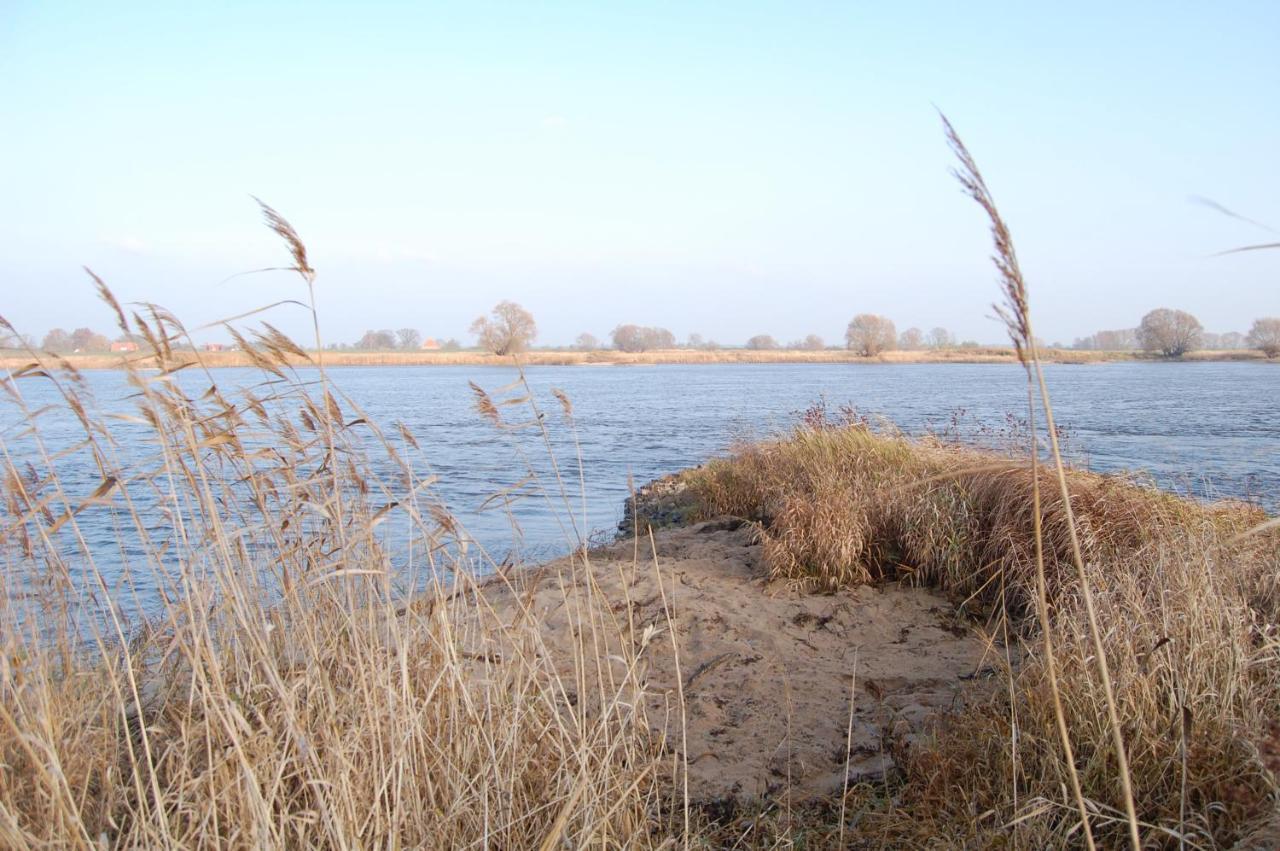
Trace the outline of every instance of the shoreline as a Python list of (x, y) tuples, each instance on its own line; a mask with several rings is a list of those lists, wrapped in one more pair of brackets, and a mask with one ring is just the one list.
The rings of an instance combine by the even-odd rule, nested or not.
[[(594, 366), (781, 364), (1015, 364), (1019, 362), (1011, 346), (935, 351), (891, 351), (869, 358), (844, 350), (804, 351), (704, 350), (664, 350), (636, 353), (607, 350), (586, 352), (562, 350), (536, 350), (524, 353), (518, 358), (471, 351), (453, 352), (382, 352), (340, 351), (308, 352), (311, 363), (295, 355), (287, 357), (291, 366), (307, 366), (322, 361), (326, 367), (491, 366)], [(1192, 352), (1175, 361), (1138, 352), (1075, 351), (1054, 349), (1043, 352), (1040, 358), (1047, 363), (1079, 365), (1125, 362), (1193, 363), (1247, 361), (1268, 362), (1260, 352), (1245, 350)], [(55, 367), (64, 361), (77, 370), (122, 369), (131, 364), (145, 369), (159, 366), (154, 356), (138, 354), (42, 354), (35, 360), (27, 353), (0, 354), (0, 370), (19, 370), (36, 363), (43, 367)], [(173, 352), (174, 364), (199, 365), (208, 368), (252, 368), (253, 360), (241, 351), (212, 352)]]

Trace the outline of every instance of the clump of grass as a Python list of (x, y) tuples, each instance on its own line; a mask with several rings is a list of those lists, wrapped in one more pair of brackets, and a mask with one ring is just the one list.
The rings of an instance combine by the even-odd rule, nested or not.
[[(175, 347), (191, 338), (175, 317), (149, 305), (129, 314), (98, 281), (122, 329), (147, 341), (149, 371), (126, 362), (132, 410), (102, 415), (75, 366), (29, 362), (0, 382), (9, 428), (0, 437), (0, 760), (0, 844), (6, 847), (264, 848), (649, 846), (666, 799), (657, 795), (659, 749), (640, 699), (646, 636), (631, 636), (591, 594), (573, 601), (585, 634), (613, 633), (623, 666), (593, 654), (586, 634), (571, 671), (554, 669), (532, 619), (511, 620), (487, 607), (478, 575), (502, 576), (431, 491), (432, 479), (407, 428), (384, 433), (319, 371), (296, 369), (309, 355), (273, 327), (239, 337), (246, 356), (265, 374), (261, 385), (229, 391), (195, 358), (175, 357)], [(267, 208), (268, 223), (286, 242), (297, 272), (309, 288), (316, 279), (300, 239), (285, 220)]]
[[(731, 514), (757, 522), (766, 560), (775, 577), (826, 590), (896, 578), (947, 590), (976, 613), (983, 610), (1012, 618), (1015, 665), (1005, 671), (1015, 687), (952, 718), (938, 732), (935, 746), (909, 756), (899, 828), (947, 834), (962, 827), (985, 839), (1013, 829), (1030, 842), (1079, 840), (1080, 822), (1070, 799), (1062, 799), (1071, 774), (1058, 743), (1052, 686), (1038, 618), (1032, 473), (1025, 461), (932, 439), (877, 432), (863, 423), (808, 423), (779, 439), (748, 445), (683, 476), (702, 515)], [(1181, 832), (1197, 845), (1228, 841), (1272, 808), (1274, 780), (1258, 755), (1271, 718), (1280, 710), (1277, 577), (1280, 573), (1280, 535), (1243, 535), (1267, 518), (1259, 508), (1236, 503), (1200, 504), (1121, 478), (1068, 469), (1066, 479), (1128, 750), (1137, 815), (1146, 841), (1164, 844)], [(1081, 592), (1075, 582), (1066, 516), (1055, 494), (1052, 473), (1039, 469), (1048, 619), (1053, 636), (1057, 683), (1081, 788), (1102, 845), (1123, 841), (1125, 820), (1102, 685), (1093, 668), (1095, 654)]]
[[(785, 438), (741, 446), (731, 458), (716, 459), (684, 476), (704, 514), (731, 514), (756, 521), (773, 575), (825, 590), (901, 576), (969, 598), (994, 599), (1003, 576), (1017, 610), (1027, 615), (1033, 609), (1035, 517), (1031, 509), (1032, 474), (1025, 461), (930, 438), (915, 440), (894, 432), (878, 432), (867, 424), (833, 424), (803, 424)], [(1164, 530), (1203, 526), (1226, 538), (1245, 530), (1266, 516), (1258, 509), (1238, 504), (1203, 506), (1124, 478), (1071, 470), (1068, 488), (1088, 561), (1120, 560), (1152, 546)], [(1071, 581), (1068, 521), (1059, 498), (1046, 495), (1040, 516), (1050, 574), (1049, 591), (1054, 598)], [(1041, 487), (1048, 491), (1052, 478), (1040, 471)]]

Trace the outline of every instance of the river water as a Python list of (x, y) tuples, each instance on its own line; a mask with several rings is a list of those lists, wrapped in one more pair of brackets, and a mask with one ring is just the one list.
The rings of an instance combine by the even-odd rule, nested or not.
[[(1011, 417), (1025, 417), (1026, 389), (1023, 371), (1016, 365), (753, 364), (530, 368), (526, 376), (542, 409), (576, 517), (590, 530), (604, 535), (618, 523), (629, 486), (701, 462), (728, 449), (735, 440), (771, 435), (796, 423), (798, 413), (822, 397), (833, 408), (849, 403), (865, 416), (883, 418), (910, 433), (956, 430), (982, 440), (1000, 439)], [(1201, 498), (1226, 496), (1256, 500), (1274, 512), (1280, 500), (1280, 366), (1253, 362), (1225, 363), (1131, 363), (1046, 366), (1056, 414), (1074, 462), (1097, 471), (1136, 470), (1165, 488)], [(438, 489), (473, 537), (491, 553), (536, 560), (565, 551), (573, 539), (562, 502), (533, 495), (506, 507), (480, 509), (487, 497), (525, 477), (530, 462), (549, 491), (555, 492), (547, 456), (535, 429), (504, 434), (477, 413), (469, 381), (493, 390), (518, 377), (514, 369), (495, 367), (347, 367), (331, 370), (331, 378), (373, 419), (386, 425), (401, 420), (420, 440), (423, 464), (440, 477)], [(128, 389), (119, 372), (88, 373), (85, 378), (101, 410), (129, 410)], [(76, 439), (71, 417), (51, 413), (42, 418), (42, 432), (52, 444)], [(22, 454), (11, 403), (0, 401), (0, 436), (12, 454)], [(58, 402), (50, 384), (33, 378), (21, 384), (31, 408)], [(219, 370), (214, 375), (223, 389), (257, 384), (262, 375), (250, 370)], [(552, 389), (561, 388), (574, 405), (574, 426), (566, 426)], [(578, 491), (577, 448), (581, 449), (586, 511)], [(99, 478), (87, 468), (81, 477), (87, 492)], [(192, 391), (204, 380), (189, 369)], [(92, 526), (92, 512), (78, 519)]]

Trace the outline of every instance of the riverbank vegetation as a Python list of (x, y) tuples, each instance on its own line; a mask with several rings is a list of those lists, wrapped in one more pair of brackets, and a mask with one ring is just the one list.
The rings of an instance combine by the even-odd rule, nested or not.
[[(100, 289), (123, 329), (145, 340), (153, 371), (125, 362), (132, 403), (127, 413), (99, 414), (83, 377), (71, 363), (18, 369), (2, 381), (6, 430), (0, 437), (0, 553), (4, 566), (0, 616), (0, 845), (6, 848), (268, 848), (657, 846), (670, 813), (661, 779), (672, 768), (636, 694), (642, 687), (643, 654), (654, 633), (614, 641), (614, 656), (601, 658), (592, 640), (620, 631), (614, 616), (587, 592), (564, 596), (582, 630), (570, 669), (550, 665), (534, 618), (501, 616), (487, 607), (479, 587), (505, 575), (440, 503), (414, 435), (404, 427), (378, 428), (323, 374), (302, 379), (291, 370), (301, 347), (269, 327), (241, 339), (242, 352), (264, 376), (258, 385), (227, 387), (173, 350), (190, 336), (173, 315), (152, 306), (127, 319), (104, 285)], [(309, 287), (313, 276), (300, 241), (284, 221), (267, 209), (268, 220), (293, 250), (295, 269)]]
[[(489, 317), (478, 317), (470, 328), (476, 344), (467, 348), (455, 338), (424, 337), (416, 328), (368, 330), (353, 344), (329, 344), (325, 349), (330, 365), (393, 363), (428, 365), (481, 362), (473, 358), (531, 353), (534, 362), (578, 363), (570, 354), (584, 354), (603, 361), (622, 355), (644, 355), (656, 363), (758, 362), (743, 352), (772, 352), (777, 362), (807, 362), (802, 353), (819, 351), (833, 358), (892, 359), (913, 362), (948, 362), (1000, 353), (1012, 356), (1011, 347), (956, 340), (949, 330), (937, 326), (927, 333), (913, 326), (898, 334), (891, 318), (859, 313), (848, 323), (843, 347), (828, 347), (821, 336), (813, 333), (784, 345), (769, 334), (755, 334), (740, 346), (725, 346), (695, 333), (682, 343), (666, 328), (623, 324), (612, 329), (608, 346), (588, 331), (578, 335), (571, 347), (533, 347), (538, 328), (530, 311), (506, 300), (496, 305)], [(1206, 333), (1196, 318), (1185, 311), (1160, 308), (1147, 314), (1137, 328), (1101, 331), (1074, 341), (1071, 345), (1038, 343), (1045, 360), (1075, 362), (1085, 359), (1084, 351), (1112, 360), (1152, 357), (1195, 360), (1269, 358), (1280, 357), (1280, 318), (1256, 319), (1248, 333)], [(121, 334), (113, 340), (86, 327), (70, 332), (55, 327), (37, 344), (32, 337), (0, 332), (0, 367), (15, 358), (43, 354), (69, 357), (85, 369), (114, 364), (106, 355), (138, 355), (142, 341), (132, 334)], [(222, 365), (238, 346), (232, 343), (181, 341), (172, 348), (189, 356), (198, 351), (222, 356), (209, 359), (208, 366)]]
[[(518, 363), (525, 366), (554, 366), (768, 364), (930, 364), (1019, 363), (1014, 348), (1007, 346), (977, 346), (940, 350), (897, 350), (882, 352), (872, 359), (844, 349), (731, 349), (697, 350), (684, 349), (629, 352), (613, 350), (531, 350), (520, 354)], [(326, 367), (365, 366), (513, 366), (516, 362), (510, 357), (469, 350), (404, 351), (316, 350), (300, 348), (298, 352), (285, 353), (290, 366), (301, 366), (323, 362)], [(54, 354), (35, 350), (16, 349), (0, 352), (0, 369), (17, 370), (34, 363), (49, 366), (65, 362), (79, 370), (137, 368), (156, 368), (159, 363), (147, 349), (117, 354)], [(174, 347), (170, 361), (209, 369), (254, 366), (253, 357), (242, 350), (198, 351)], [(1042, 360), (1052, 363), (1079, 364), (1163, 360), (1145, 353), (1062, 349), (1043, 351)], [(1266, 361), (1265, 355), (1257, 350), (1191, 352), (1178, 360), (1187, 362)]]
[[(1137, 818), (1149, 843), (1170, 844), (1181, 834), (1196, 844), (1237, 837), (1243, 825), (1271, 813), (1280, 749), (1274, 718), (1279, 717), (1280, 533), (1249, 533), (1269, 520), (1263, 511), (1243, 504), (1201, 505), (1123, 478), (1070, 470), (1065, 477), (1072, 511), (1069, 515), (1051, 469), (1032, 473), (1024, 459), (875, 431), (863, 422), (825, 420), (820, 414), (783, 439), (750, 445), (681, 477), (694, 498), (694, 517), (739, 516), (757, 523), (765, 560), (777, 579), (826, 590), (867, 583), (903, 582), (941, 589), (1014, 649), (997, 663), (1009, 686), (994, 699), (946, 720), (933, 744), (908, 759), (901, 809), (889, 820), (912, 835), (961, 836), (984, 847), (1015, 821), (1033, 848), (1079, 841), (1080, 816), (1069, 796), (1073, 766), (1102, 848), (1125, 842), (1124, 803), (1087, 610), (1073, 562), (1074, 538), (1082, 553), (1128, 758)], [(1065, 759), (1055, 702), (1075, 761)], [(1035, 511), (1037, 483), (1042, 507)]]
[[(373, 423), (340, 389), (318, 335), (307, 349), (269, 326), (236, 336), (238, 352), (191, 352), (191, 335), (171, 313), (149, 305), (128, 317), (100, 281), (99, 291), (137, 352), (111, 362), (127, 371), (132, 409), (101, 416), (76, 359), (22, 357), (2, 383), (8, 427), (0, 436), (0, 552), (5, 565), (0, 631), (0, 842), (7, 847), (367, 847), (642, 848), (762, 846), (1223, 847), (1275, 823), (1280, 730), (1280, 527), (1254, 506), (1196, 504), (1130, 480), (1065, 469), (1013, 242), (973, 161), (948, 126), (963, 185), (991, 218), (1011, 346), (982, 356), (1025, 368), (1030, 426), (1024, 453), (980, 451), (937, 439), (916, 440), (817, 410), (791, 434), (740, 449), (681, 477), (694, 516), (724, 516), (733, 545), (764, 564), (777, 582), (822, 590), (923, 585), (951, 594), (953, 612), (926, 611), (935, 624), (984, 638), (991, 651), (978, 675), (997, 686), (931, 720), (933, 734), (909, 747), (890, 740), (898, 771), (850, 778), (857, 689), (885, 709), (884, 685), (849, 672), (849, 701), (828, 708), (850, 731), (827, 744), (846, 769), (827, 798), (792, 800), (787, 754), (755, 810), (690, 795), (689, 762), (716, 754), (688, 753), (685, 689), (709, 668), (680, 669), (679, 608), (668, 597), (659, 545), (627, 568), (654, 572), (656, 593), (622, 603), (599, 596), (566, 468), (529, 488), (565, 521), (571, 583), (516, 569), (482, 550), (439, 498), (416, 436), (402, 425)], [(500, 434), (546, 435), (553, 422), (573, 429), (572, 401), (560, 393), (549, 412), (519, 378), (498, 394), (476, 388), (477, 407)], [(308, 293), (316, 279), (301, 239), (276, 212), (263, 208)], [(210, 367), (236, 358), (264, 375), (254, 387), (223, 387)], [(658, 648), (672, 656), (671, 682), (652, 683), (648, 663)], [(552, 637), (532, 598), (537, 589), (565, 628)], [(793, 669), (772, 691), (803, 696), (805, 670)], [(825, 363), (857, 356), (827, 350), (787, 353)], [(648, 697), (660, 685), (672, 698), (658, 718)], [(511, 363), (510, 359), (458, 353), (456, 363)], [(32, 403), (34, 384), (52, 387), (54, 402)], [(771, 360), (778, 351), (702, 353)], [(505, 589), (508, 605), (492, 607), (491, 589)], [(696, 566), (700, 532), (685, 535)]]

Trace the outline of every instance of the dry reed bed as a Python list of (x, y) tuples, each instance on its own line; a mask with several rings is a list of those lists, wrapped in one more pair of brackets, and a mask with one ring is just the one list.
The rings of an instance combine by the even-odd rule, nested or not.
[[(127, 317), (103, 285), (121, 328), (145, 338), (158, 371), (128, 370), (134, 408), (128, 415), (100, 416), (80, 372), (70, 363), (21, 370), (0, 383), (7, 411), (20, 423), (0, 436), (0, 556), (4, 562), (0, 617), (0, 845), (7, 848), (261, 848), (650, 846), (667, 799), (658, 799), (659, 750), (639, 700), (647, 636), (615, 634), (618, 659), (601, 659), (584, 634), (573, 672), (556, 671), (546, 660), (536, 623), (507, 624), (487, 608), (471, 575), (494, 567), (434, 496), (408, 429), (383, 433), (322, 375), (300, 381), (288, 365), (300, 347), (269, 327), (245, 342), (247, 358), (267, 373), (261, 385), (233, 393), (173, 352), (187, 332), (158, 307)], [(571, 603), (592, 632), (621, 629), (590, 593), (577, 591)], [(305, 251), (285, 223), (267, 209), (268, 220), (292, 248), (297, 272), (311, 284)], [(29, 404), (36, 383), (52, 388), (56, 404)], [(45, 442), (54, 416), (61, 417), (57, 446)], [(118, 573), (101, 562), (113, 550), (122, 563)], [(97, 486), (84, 487), (84, 470), (97, 468)], [(148, 447), (142, 460), (122, 461), (139, 446)], [(591, 700), (570, 699), (594, 684)], [(68, 444), (67, 421), (79, 430)]]

